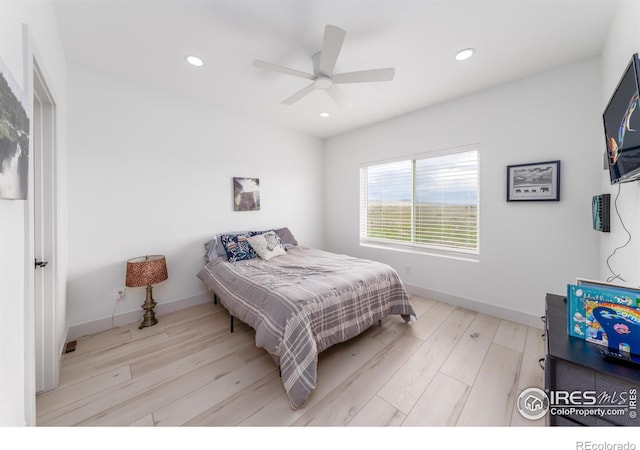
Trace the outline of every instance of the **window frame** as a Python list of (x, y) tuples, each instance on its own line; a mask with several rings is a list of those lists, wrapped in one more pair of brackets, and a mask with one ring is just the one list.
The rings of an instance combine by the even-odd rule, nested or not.
[[(385, 160), (366, 162), (360, 164), (359, 224), (359, 242), (361, 246), (380, 248), (407, 252), (422, 253), (458, 259), (478, 261), (480, 253), (480, 147), (478, 143), (453, 148), (431, 151)], [(458, 248), (433, 244), (415, 243), (415, 233), (416, 223), (415, 219), (416, 173), (416, 161), (420, 160), (457, 154), (476, 151), (476, 175), (477, 185), (476, 224), (476, 249)], [(370, 167), (394, 163), (411, 160), (412, 172), (411, 190), (412, 190), (410, 205), (411, 213), (411, 241), (404, 241), (381, 238), (368, 237), (368, 200), (369, 188), (367, 175)]]

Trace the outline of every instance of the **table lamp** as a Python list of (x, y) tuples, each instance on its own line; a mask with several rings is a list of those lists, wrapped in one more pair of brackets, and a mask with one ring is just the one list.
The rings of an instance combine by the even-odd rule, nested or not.
[(127, 261), (127, 265), (125, 285), (128, 287), (141, 287), (146, 286), (146, 299), (142, 307), (145, 312), (141, 323), (139, 329), (154, 325), (158, 322), (155, 316), (154, 309), (157, 303), (153, 300), (152, 293), (152, 285), (168, 279), (165, 256), (160, 255), (151, 255), (149, 256), (137, 257)]

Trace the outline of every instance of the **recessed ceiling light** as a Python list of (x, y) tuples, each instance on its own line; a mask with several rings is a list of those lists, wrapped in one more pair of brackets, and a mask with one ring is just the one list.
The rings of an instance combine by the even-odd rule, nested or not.
[(330, 113), (326, 112), (323, 112), (319, 113), (319, 116), (323, 118), (326, 118), (330, 116)]
[(203, 65), (204, 63), (202, 59), (196, 56), (192, 55), (188, 55), (187, 57), (186, 55), (186, 61), (192, 65), (195, 66), (199, 67)]
[(455, 59), (459, 61), (465, 60), (469, 58), (474, 55), (475, 51), (475, 49), (471, 48), (466, 48), (457, 52), (455, 56)]

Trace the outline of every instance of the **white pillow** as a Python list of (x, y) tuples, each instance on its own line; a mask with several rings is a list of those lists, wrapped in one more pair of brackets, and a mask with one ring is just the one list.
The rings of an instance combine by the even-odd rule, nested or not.
[(286, 251), (277, 235), (273, 230), (265, 233), (249, 237), (247, 240), (251, 246), (260, 257), (265, 260), (268, 260), (277, 256), (286, 255)]

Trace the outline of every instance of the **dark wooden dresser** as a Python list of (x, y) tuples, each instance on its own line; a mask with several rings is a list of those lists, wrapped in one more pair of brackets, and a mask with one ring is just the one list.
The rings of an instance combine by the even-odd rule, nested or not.
[(549, 391), (589, 392), (610, 397), (613, 403), (618, 395), (617, 405), (631, 392), (631, 403), (627, 400), (628, 409), (625, 414), (617, 415), (610, 414), (605, 416), (574, 414), (548, 415), (548, 423), (553, 426), (562, 425), (598, 425), (602, 426), (623, 425), (640, 426), (640, 418), (634, 416), (640, 413), (640, 406), (637, 399), (635, 409), (633, 402), (633, 391), (640, 391), (640, 367), (606, 358), (600, 353), (604, 347), (567, 335), (567, 308), (566, 297), (547, 293), (546, 300), (545, 318), (546, 354), (544, 363), (545, 371), (545, 390)]

